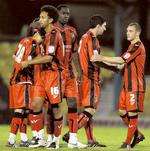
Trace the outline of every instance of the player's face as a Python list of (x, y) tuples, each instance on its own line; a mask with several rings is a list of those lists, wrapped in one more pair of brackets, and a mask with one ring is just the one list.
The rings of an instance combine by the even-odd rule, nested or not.
[(106, 22), (105, 22), (101, 25), (97, 25), (97, 35), (102, 35), (106, 29)]
[(39, 21), (42, 27), (45, 28), (47, 25), (48, 27), (49, 22), (50, 24), (48, 13), (44, 11), (43, 10), (40, 14), (40, 17)]
[(69, 8), (61, 8), (61, 10), (59, 12), (59, 22), (61, 22), (63, 24), (67, 24), (70, 16), (70, 12)]
[(127, 34), (126, 32), (127, 36), (127, 40), (130, 41), (132, 41), (137, 38), (138, 35), (139, 37), (139, 31), (138, 33), (135, 27), (136, 26), (128, 26), (127, 29)]

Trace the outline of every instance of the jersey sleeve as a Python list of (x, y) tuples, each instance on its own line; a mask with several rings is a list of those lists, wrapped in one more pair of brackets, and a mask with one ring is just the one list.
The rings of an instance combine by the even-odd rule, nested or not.
[(17, 46), (15, 54), (13, 57), (15, 61), (15, 62), (20, 63), (22, 61), (23, 61), (26, 49), (27, 49), (27, 41), (25, 40), (23, 41), (21, 41)]
[(72, 44), (72, 48), (73, 52), (77, 52), (78, 48), (78, 36), (76, 30), (74, 29), (72, 33), (72, 40), (73, 40)]
[(126, 52), (121, 56), (126, 63), (128, 63), (135, 59), (135, 58), (141, 54), (141, 49), (143, 48), (140, 47), (140, 43), (136, 43), (138, 44), (134, 44), (133, 49), (132, 47), (131, 51)]
[(92, 41), (93, 40), (87, 39), (87, 47), (89, 58), (90, 60), (91, 58), (94, 54), (93, 46)]
[[(79, 45), (78, 52), (80, 56), (81, 56), (84, 51), (85, 54), (86, 52), (89, 58), (90, 59), (94, 54), (92, 42), (89, 38), (88, 40), (88, 37), (82, 37), (82, 38), (79, 43)], [(82, 59), (81, 57), (80, 59)]]

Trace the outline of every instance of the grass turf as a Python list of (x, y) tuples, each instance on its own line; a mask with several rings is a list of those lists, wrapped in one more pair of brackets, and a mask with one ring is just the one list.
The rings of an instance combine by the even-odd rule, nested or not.
[[(97, 150), (104, 151), (123, 151), (127, 149), (119, 149), (119, 147), (124, 139), (126, 135), (126, 128), (120, 127), (96, 127), (94, 130), (95, 137), (96, 137), (99, 142), (103, 143), (108, 146), (104, 148), (94, 148), (79, 149), (77, 150), (82, 150), (91, 151), (89, 150), (95, 151), (99, 151)], [(33, 149), (29, 148), (11, 148), (5, 147), (8, 138), (9, 132), (9, 126), (7, 125), (1, 125), (0, 128), (0, 151), (8, 151), (12, 150), (21, 151), (38, 151), (49, 150), (45, 148), (37, 148)], [(144, 134), (146, 138), (144, 141), (139, 144), (133, 149), (131, 150), (136, 151), (150, 151), (150, 142), (149, 144), (150, 136), (150, 129), (141, 129)], [(82, 143), (86, 143), (86, 138), (84, 130), (80, 130), (78, 133), (78, 137), (79, 139)], [(65, 151), (70, 150), (67, 148), (67, 144), (63, 142), (61, 142), (61, 146), (63, 146), (57, 151)], [(31, 138), (31, 135), (30, 130), (28, 130), (29, 138)], [(19, 140), (20, 138), (18, 134), (17, 139), (17, 143), (19, 143)], [(63, 133), (68, 130), (65, 127), (63, 130)], [(72, 150), (76, 150), (78, 149), (74, 149)]]

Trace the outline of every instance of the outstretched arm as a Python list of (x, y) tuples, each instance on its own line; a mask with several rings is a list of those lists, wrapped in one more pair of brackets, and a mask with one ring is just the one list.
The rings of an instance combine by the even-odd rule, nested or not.
[(52, 61), (53, 56), (47, 55), (43, 56), (38, 56), (31, 60), (26, 61), (22, 61), (21, 64), (23, 68), (24, 68), (30, 65), (40, 64), (47, 63)]
[(96, 54), (95, 54), (91, 57), (91, 61), (94, 62), (103, 62), (103, 63), (115, 65), (123, 64), (126, 62), (120, 57), (109, 57)]
[(78, 79), (81, 75), (81, 71), (82, 73), (79, 60), (78, 54), (76, 51), (73, 55), (72, 60), (72, 64), (73, 70), (75, 74), (75, 75)]

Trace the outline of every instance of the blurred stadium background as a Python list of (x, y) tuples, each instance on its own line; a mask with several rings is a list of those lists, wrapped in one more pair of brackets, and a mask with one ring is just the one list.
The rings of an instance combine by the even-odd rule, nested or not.
[[(127, 24), (135, 21), (139, 22), (142, 27), (142, 33), (141, 38), (146, 47), (147, 55), (145, 70), (147, 88), (145, 98), (145, 109), (144, 113), (141, 117), (140, 125), (146, 127), (150, 126), (150, 72), (150, 34), (149, 30), (150, 24), (150, 0), (0, 0), (0, 123), (9, 123), (8, 98), (8, 89), (9, 77), (11, 73), (12, 67), (12, 55), (15, 49), (16, 44), (19, 40), (25, 36), (27, 27), (32, 20), (39, 15), (40, 7), (45, 4), (50, 4), (56, 6), (63, 3), (70, 5), (71, 13), (70, 24), (75, 27), (76, 27), (79, 35), (79, 38), (88, 28), (88, 20), (91, 15), (98, 13), (105, 17), (107, 21), (107, 30), (101, 39), (102, 53), (107, 55), (114, 56), (119, 54), (128, 47), (128, 43), (125, 38), (125, 33)], [(100, 107), (96, 116), (96, 123), (107, 125), (120, 125), (121, 122), (118, 116), (117, 117), (116, 107), (120, 85), (120, 80), (121, 80), (119, 75), (104, 69), (102, 69), (102, 93)]]

